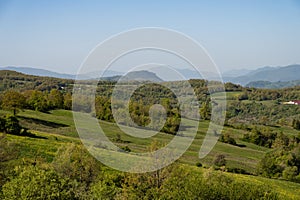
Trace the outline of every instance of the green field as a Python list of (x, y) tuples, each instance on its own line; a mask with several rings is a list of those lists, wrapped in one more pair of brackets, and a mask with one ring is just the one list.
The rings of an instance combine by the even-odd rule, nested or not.
[[(78, 137), (74, 124), (71, 111), (61, 110), (55, 110), (48, 113), (37, 112), (29, 110), (25, 110), (17, 114), (22, 126), (26, 127), (39, 138), (23, 137), (21, 136), (7, 135), (8, 139), (17, 145), (20, 159), (12, 161), (17, 163), (28, 162), (36, 160), (51, 162), (55, 156), (58, 149), (62, 146), (71, 143), (81, 143)], [(229, 133), (232, 137), (236, 139), (237, 143), (244, 147), (235, 146), (219, 142), (209, 154), (203, 159), (198, 159), (198, 154), (209, 123), (208, 121), (201, 121), (199, 127), (198, 132), (191, 146), (178, 161), (178, 163), (184, 164), (194, 170), (200, 169), (195, 166), (197, 162), (201, 162), (205, 166), (201, 170), (205, 170), (211, 166), (213, 160), (217, 154), (225, 154), (227, 162), (226, 166), (230, 168), (238, 168), (246, 170), (249, 173), (254, 174), (258, 163), (264, 155), (270, 149), (242, 141), (241, 138), (246, 131), (229, 127), (224, 127), (223, 132)], [(145, 152), (153, 140), (156, 140), (163, 144), (167, 144), (174, 136), (163, 133), (160, 133), (149, 139), (136, 138), (126, 135), (120, 130), (116, 124), (100, 121), (100, 124), (106, 134), (113, 142), (119, 133), (123, 142), (115, 142), (120, 147), (128, 146), (134, 152)], [(282, 180), (269, 179), (256, 176), (227, 173), (227, 175), (236, 179), (268, 185), (274, 188), (274, 190), (280, 193), (282, 199), (300, 199), (300, 184), (289, 182)], [(276, 128), (275, 129), (285, 129), (284, 127)], [(185, 123), (190, 123), (185, 118)], [(1, 115), (7, 112), (1, 111)], [(294, 134), (299, 133), (295, 131)]]
[[(225, 155), (228, 161), (228, 167), (234, 167), (241, 168), (251, 173), (254, 173), (256, 165), (263, 156), (264, 152), (269, 149), (262, 147), (250, 143), (246, 143), (240, 139), (245, 131), (231, 128), (229, 127), (224, 127), (223, 132), (228, 133), (234, 137), (238, 143), (246, 146), (244, 147), (240, 147), (218, 142), (211, 153), (202, 160), (199, 160), (198, 154), (209, 123), (209, 121), (201, 121), (199, 127), (198, 132), (192, 144), (185, 154), (180, 158), (179, 162), (195, 165), (195, 163), (200, 161), (205, 165), (210, 166), (212, 161), (216, 155), (221, 153)], [(71, 111), (59, 110), (55, 110), (48, 113), (44, 113), (27, 110), (18, 114), (21, 124), (31, 130), (47, 133), (52, 136), (57, 134), (74, 138), (78, 137), (74, 124)], [(172, 135), (161, 133), (150, 139), (136, 138), (125, 134), (120, 130), (116, 124), (103, 121), (100, 121), (101, 126), (108, 137), (113, 140), (119, 133), (123, 141), (128, 141), (125, 143), (118, 143), (119, 146), (127, 146), (134, 151), (146, 151), (148, 147), (153, 140), (157, 140), (166, 145), (173, 137)], [(188, 120), (184, 119), (186, 122), (188, 125)]]

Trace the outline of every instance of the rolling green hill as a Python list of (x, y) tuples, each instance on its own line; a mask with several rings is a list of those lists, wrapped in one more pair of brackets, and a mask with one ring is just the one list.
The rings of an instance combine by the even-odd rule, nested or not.
[(49, 77), (36, 76), (32, 75), (27, 75), (19, 72), (8, 70), (0, 70), (0, 91), (4, 91), (10, 89), (15, 89), (23, 91), (28, 90), (33, 90), (35, 89), (44, 91), (46, 90), (50, 91), (53, 88), (63, 88), (70, 91), (72, 87), (74, 81), (70, 79), (64, 79)]
[[(10, 163), (21, 164), (25, 162), (30, 163), (37, 161), (41, 163), (45, 162), (49, 163), (54, 160), (58, 150), (63, 146), (67, 146), (73, 143), (80, 145), (81, 143), (76, 133), (71, 112), (63, 110), (55, 110), (48, 113), (43, 113), (35, 111), (26, 110), (18, 114), (21, 124), (25, 127), (29, 128), (31, 132), (38, 136), (34, 138), (10, 135), (7, 135), (8, 140), (16, 144), (18, 155), (16, 159), (10, 161)], [(241, 147), (231, 145), (219, 142), (214, 148), (212, 152), (205, 158), (201, 160), (198, 159), (198, 154), (206, 129), (207, 131), (208, 121), (201, 121), (196, 139), (186, 153), (181, 157), (177, 163), (187, 169), (195, 173), (206, 173), (209, 167), (212, 166), (212, 161), (217, 154), (225, 154), (227, 162), (226, 166), (229, 168), (238, 168), (243, 169), (249, 173), (254, 173), (258, 162), (269, 149), (252, 144), (241, 140), (243, 134), (248, 131), (236, 129), (229, 127), (225, 127), (223, 132), (229, 133), (237, 142)], [(109, 138), (121, 147), (128, 146), (132, 151), (143, 152), (147, 150), (153, 139), (165, 144), (172, 139), (172, 136), (161, 132), (152, 139), (137, 139), (123, 134), (115, 124), (109, 122), (99, 121), (102, 127)], [(281, 199), (296, 199), (300, 198), (300, 184), (278, 180), (264, 178), (255, 176), (234, 174), (230, 173), (223, 174), (239, 182), (249, 182), (255, 184), (269, 185), (273, 190), (278, 192)], [(194, 166), (199, 162), (203, 163), (204, 168), (198, 168)], [(121, 141), (115, 141), (118, 134), (120, 134)], [(1, 115), (7, 112), (1, 111)]]

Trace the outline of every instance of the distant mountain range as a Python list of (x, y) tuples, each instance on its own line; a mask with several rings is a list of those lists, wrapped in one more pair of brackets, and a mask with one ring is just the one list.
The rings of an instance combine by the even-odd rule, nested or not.
[[(244, 86), (254, 87), (271, 88), (278, 88), (294, 86), (300, 84), (300, 65), (295, 64), (295, 65), (284, 66), (280, 67), (264, 67), (253, 70), (244, 69), (240, 69), (228, 71), (222, 74), (224, 82), (231, 82), (236, 84), (240, 84)], [(75, 79), (76, 75), (53, 72), (48, 70), (25, 67), (3, 67), (2, 70), (11, 70), (31, 75), (45, 76), (68, 79)], [(154, 69), (153, 72), (142, 70), (138, 71), (131, 72), (126, 75), (127, 79), (138, 80), (150, 80), (155, 82), (168, 81), (174, 80), (170, 73), (163, 73), (163, 77), (158, 76)], [(107, 70), (103, 75), (102, 79), (109, 80), (118, 80), (125, 73), (115, 71)], [(185, 79), (202, 78), (201, 76), (196, 75), (195, 71), (188, 69), (176, 69)], [(100, 71), (96, 72), (92, 72), (76, 77), (79, 79), (95, 79), (103, 73)], [(206, 78), (210, 80), (214, 80), (215, 74), (207, 72), (203, 72)]]
[(45, 76), (58, 78), (69, 79), (73, 79), (77, 76), (68, 74), (54, 72), (52, 71), (42, 69), (26, 67), (19, 67), (9, 66), (7, 67), (1, 67), (0, 70), (9, 70), (18, 72), (29, 75), (41, 76)]
[[(110, 70), (106, 70), (105, 72), (101, 71), (95, 71), (83, 74), (78, 75), (71, 74), (59, 73), (43, 69), (34, 68), (26, 67), (19, 67), (9, 66), (7, 67), (0, 67), (0, 70), (11, 70), (30, 75), (43, 76), (68, 79), (75, 79), (75, 78), (84, 80), (89, 79), (97, 79), (100, 75), (104, 78), (101, 79), (110, 80), (117, 80), (126, 73)], [(168, 70), (164, 72), (165, 71), (161, 71), (166, 69), (157, 68), (150, 71), (147, 72), (149, 72), (148, 77), (145, 73), (146, 70), (139, 70), (143, 72), (142, 73), (136, 74), (134, 74), (134, 76), (141, 75), (141, 78), (149, 80), (154, 79), (152, 80), (161, 81), (166, 81), (181, 80), (183, 79), (178, 79), (178, 76), (174, 76), (174, 73), (170, 73)], [(197, 78), (202, 78), (202, 76), (197, 73), (195, 73), (195, 70), (187, 69), (176, 69), (177, 72), (183, 76), (185, 80)], [(202, 72), (206, 78), (207, 77), (209, 79), (216, 76), (215, 74), (207, 72)], [(155, 72), (160, 72), (165, 76), (161, 77), (156, 76), (154, 78), (153, 73), (159, 74)], [(131, 71), (127, 74), (132, 77), (132, 75)], [(133, 79), (138, 80), (138, 76)]]
[(130, 72), (123, 76), (118, 76), (120, 75), (109, 77), (103, 77), (102, 80), (119, 81), (123, 82), (134, 81), (147, 81), (156, 82), (160, 82), (164, 81), (155, 74), (155, 73), (144, 70), (140, 70), (142, 71), (134, 71)]
[(232, 82), (237, 84), (246, 85), (251, 82), (258, 81), (279, 82), (286, 82), (291, 81), (300, 80), (300, 65), (288, 65), (290, 66), (280, 67), (267, 67), (259, 68), (255, 70), (249, 72), (244, 75), (233, 77), (229, 77), (223, 76), (223, 80), (226, 82)]

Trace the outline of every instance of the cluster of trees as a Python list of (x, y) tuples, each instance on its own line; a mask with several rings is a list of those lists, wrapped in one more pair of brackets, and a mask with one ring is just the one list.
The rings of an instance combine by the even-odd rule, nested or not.
[[(261, 160), (257, 168), (257, 174), (263, 176), (271, 178), (278, 178), (296, 182), (300, 182), (300, 136), (293, 136), (284, 134), (284, 133), (272, 130), (269, 126), (261, 126), (242, 124), (233, 124), (232, 126), (238, 129), (242, 129), (248, 132), (243, 135), (243, 140), (261, 146), (266, 147), (271, 149), (265, 155)], [(231, 144), (236, 144), (233, 138), (231, 138), (229, 134), (221, 134), (219, 141)], [(245, 173), (243, 172), (238, 172), (234, 170), (235, 173)], [(293, 124), (297, 124), (296, 120), (294, 120)], [(231, 171), (233, 169), (226, 169), (227, 171)]]
[(225, 83), (225, 90), (228, 92), (230, 92), (243, 91), (244, 88), (240, 85), (231, 83), (232, 82), (229, 82)]
[(288, 136), (282, 133), (278, 133), (271, 131), (267, 128), (263, 128), (258, 131), (256, 127), (250, 134), (244, 134), (244, 139), (255, 144), (267, 147), (272, 148), (272, 150), (268, 151), (265, 155), (261, 160), (257, 168), (257, 174), (267, 177), (281, 178), (292, 181), (300, 182), (300, 138), (293, 136)]
[[(227, 120), (226, 123), (230, 125), (234, 124), (238, 122), (266, 125), (276, 125), (284, 121), (288, 121), (286, 125), (296, 127), (297, 123), (293, 124), (291, 116), (296, 116), (300, 111), (300, 106), (286, 106), (280, 104), (280, 101), (300, 98), (299, 95), (299, 89), (296, 87), (288, 89), (273, 90), (249, 88), (245, 88), (239, 85), (230, 83), (226, 83), (225, 86), (226, 91), (242, 91), (243, 93), (234, 100), (229, 102), (227, 109), (226, 116)], [(178, 124), (178, 114), (179, 112), (177, 99), (173, 92), (168, 88), (177, 89), (175, 84), (180, 84), (180, 82), (171, 82), (165, 83), (166, 87), (156, 84), (146, 84), (135, 91), (131, 98), (130, 109), (130, 114), (134, 122), (139, 125), (145, 125), (149, 124), (149, 107), (154, 104), (162, 104), (161, 99), (168, 99), (170, 104), (170, 109), (172, 112), (167, 111), (173, 119), (169, 118), (168, 123), (172, 124), (173, 129), (176, 130), (176, 124)], [(115, 82), (103, 81), (98, 83), (96, 99), (96, 115), (100, 120), (114, 121), (111, 109), (110, 99)], [(199, 101), (200, 106), (199, 113), (202, 119), (210, 119), (211, 111), (211, 104), (215, 102), (210, 101), (208, 89), (208, 81), (202, 80), (189, 80)], [(86, 98), (84, 95), (78, 99), (79, 104), (77, 109), (89, 112), (92, 110), (88, 103)], [(269, 104), (260, 103), (259, 100), (277, 100), (275, 103)], [(182, 96), (187, 95), (187, 91), (178, 91)], [(122, 110), (122, 105), (118, 105), (118, 109)], [(241, 100), (253, 100), (247, 102), (239, 101)], [(182, 116), (184, 117), (193, 118), (192, 116)], [(174, 131), (163, 130), (166, 132), (172, 132)]]
[[(288, 121), (285, 125), (289, 125), (298, 130), (300, 125), (297, 120), (292, 121), (289, 117), (297, 115), (300, 111), (300, 107), (280, 105), (279, 101), (294, 99), (300, 99), (299, 87), (275, 90), (265, 89), (247, 88), (231, 83), (226, 83), (225, 86), (226, 91), (239, 91), (243, 92), (236, 100), (229, 103), (227, 110), (227, 123), (231, 125), (237, 122), (247, 123), (255, 123), (263, 125), (274, 125)], [(70, 90), (73, 82), (69, 80), (32, 76), (24, 75), (16, 72), (8, 71), (9, 72), (1, 71), (3, 81), (7, 80), (18, 81), (25, 81), (44, 84), (48, 89), (35, 88), (35, 90), (24, 90), (24, 88), (18, 88), (24, 92), (17, 94), (11, 94), (15, 97), (6, 96), (5, 103), (1, 103), (3, 109), (9, 108), (15, 112), (20, 108), (27, 108), (42, 111), (59, 108), (70, 109), (72, 105)], [(170, 105), (166, 107), (169, 115), (167, 120), (170, 128), (165, 128), (165, 132), (173, 133), (177, 128), (179, 113), (177, 98), (169, 88), (176, 90), (180, 82), (167, 82), (164, 86), (157, 84), (149, 83), (137, 89), (131, 97), (130, 114), (136, 124), (143, 125), (149, 124), (149, 107), (154, 104), (160, 104), (162, 99), (168, 99)], [(96, 114), (99, 119), (109, 121), (114, 121), (111, 110), (110, 98), (116, 81), (99, 81), (96, 96)], [(202, 119), (210, 119), (211, 108), (208, 88), (208, 81), (204, 80), (194, 80), (188, 80), (192, 86), (201, 106), (199, 111)], [(77, 99), (75, 107), (78, 111), (91, 112), (92, 108), (85, 94)], [(262, 100), (278, 100), (273, 104), (265, 104), (254, 102)], [(177, 92), (182, 95), (187, 95), (188, 91), (182, 90)], [(83, 81), (84, 85), (92, 84), (92, 81)], [(238, 100), (254, 100), (246, 103)], [(191, 116), (183, 116), (188, 117), (194, 118)]]
[(240, 92), (241, 91), (243, 91), (243, 93), (236, 98), (239, 100), (253, 100), (257, 101), (274, 100), (286, 101), (296, 99), (300, 99), (299, 91), (299, 87), (291, 87), (293, 88), (277, 89), (268, 89), (248, 88), (241, 88)]
[(240, 95), (238, 96), (238, 100), (251, 100), (260, 101), (271, 100), (275, 100), (281, 97), (283, 95), (281, 94), (277, 90), (273, 90), (255, 89), (249, 89), (245, 91)]
[[(146, 104), (143, 100), (136, 101), (130, 101), (129, 106), (129, 111), (132, 122), (125, 117), (120, 117), (119, 123), (129, 126), (145, 126), (149, 125), (151, 121), (151, 117), (149, 112), (150, 108), (153, 104)], [(178, 109), (172, 107), (168, 99), (161, 99), (160, 105), (164, 106), (167, 116), (166, 121), (161, 131), (167, 133), (172, 134), (176, 134), (179, 128), (180, 122), (180, 117)], [(112, 113), (111, 102), (109, 98), (101, 96), (97, 96), (95, 105), (97, 119), (109, 121), (113, 122), (114, 118)], [(122, 116), (122, 112), (126, 112), (123, 104), (116, 105), (117, 109), (118, 115)], [(163, 120), (155, 119), (159, 122), (150, 124), (153, 126), (147, 127), (155, 131), (159, 123)]]
[(1, 108), (7, 110), (11, 110), (15, 116), (19, 110), (26, 109), (30, 109), (44, 112), (53, 109), (60, 109), (62, 108), (67, 109), (71, 109), (72, 103), (72, 98), (70, 93), (63, 93), (57, 89), (53, 89), (49, 92), (44, 92), (37, 90), (29, 90), (22, 92), (23, 93), (13, 90), (8, 90), (1, 94), (0, 98), (0, 102)]
[[(257, 124), (264, 125), (283, 125), (288, 126), (295, 127), (297, 118), (293, 120), (293, 118), (296, 118), (300, 112), (300, 106), (288, 106), (274, 103), (270, 104), (265, 104), (253, 101), (254, 102), (249, 102), (245, 103), (240, 101), (233, 101), (228, 104), (227, 108), (226, 117), (228, 125), (233, 125), (239, 123)], [(294, 120), (295, 124), (293, 125)]]
[(298, 143), (293, 142), (289, 141), (289, 144), (276, 148), (273, 150), (266, 153), (266, 154), (261, 161), (258, 167), (258, 174), (267, 177), (283, 178), (284, 179), (297, 182), (300, 182), (300, 144)]
[[(150, 108), (155, 104), (162, 105), (166, 111), (167, 118), (165, 123), (161, 131), (167, 133), (172, 134), (176, 134), (179, 128), (180, 120), (179, 108), (177, 100), (173, 93), (168, 89), (162, 86), (155, 84), (145, 84), (145, 85), (137, 89), (133, 94), (130, 99), (129, 104), (129, 113), (132, 120), (129, 120), (125, 117), (120, 117), (119, 122), (125, 125), (130, 126), (144, 126), (144, 127), (150, 124), (151, 120)], [(114, 118), (112, 113), (111, 102), (111, 87), (104, 85), (105, 89), (107, 86), (107, 91), (101, 87), (98, 88), (98, 90), (109, 95), (105, 96), (98, 94), (96, 97), (95, 104), (96, 115), (98, 119), (114, 122)], [(114, 108), (116, 109), (119, 116), (124, 116), (125, 106), (123, 102), (115, 102)], [(148, 126), (148, 128), (156, 130), (161, 120), (157, 118), (158, 122), (151, 123), (150, 127)]]
[(250, 133), (248, 133), (244, 134), (243, 139), (245, 141), (256, 144), (257, 145), (266, 147), (271, 148), (276, 139), (279, 134), (271, 130), (267, 127), (263, 127), (261, 128), (256, 126), (256, 127), (252, 129)]
[(281, 132), (275, 131), (265, 126), (244, 126), (245, 130), (251, 131), (248, 133), (244, 134), (242, 139), (245, 141), (256, 144), (256, 145), (263, 146), (269, 148), (274, 148), (289, 147), (300, 142), (300, 135), (298, 136), (288, 136), (285, 134)]

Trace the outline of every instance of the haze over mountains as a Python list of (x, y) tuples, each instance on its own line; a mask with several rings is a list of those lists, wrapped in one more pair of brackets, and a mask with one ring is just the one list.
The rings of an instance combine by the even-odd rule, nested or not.
[(291, 81), (300, 80), (300, 65), (288, 65), (290, 66), (280, 67), (267, 67), (259, 68), (255, 70), (249, 72), (244, 75), (239, 76), (235, 77), (227, 77), (223, 76), (223, 80), (227, 82), (228, 81), (239, 84), (244, 85), (245, 85), (251, 82), (257, 81), (282, 82), (286, 82)]
[[(26, 74), (30, 75), (41, 76), (45, 76), (58, 78), (69, 79), (74, 79), (78, 76), (75, 74), (70, 74), (54, 72), (49, 70), (41, 69), (37, 68), (25, 67), (21, 67), (9, 66), (7, 67), (1, 67), (0, 70), (10, 70), (15, 71)], [(97, 78), (98, 74), (101, 74), (101, 72), (92, 72), (82, 75), (81, 75), (77, 78), (82, 79), (92, 79)], [(122, 73), (108, 70), (108, 71), (105, 72), (105, 77), (111, 77), (115, 76), (122, 75)]]
[[(228, 71), (222, 74), (224, 82), (230, 82), (243, 85), (244, 86), (254, 87), (273, 88), (277, 88), (288, 87), (300, 84), (300, 65), (296, 64), (294, 65), (285, 66), (279, 67), (264, 67), (253, 70), (245, 69), (240, 69)], [(46, 76), (60, 78), (71, 79), (75, 79), (77, 75), (69, 74), (59, 73), (47, 70), (34, 68), (24, 67), (2, 67), (0, 70), (11, 70), (27, 74), (41, 76)], [(160, 77), (156, 75), (156, 73), (144, 70), (140, 70), (138, 71), (130, 72), (126, 77), (133, 80), (149, 80), (159, 82), (163, 80), (168, 81), (172, 80), (172, 78), (168, 79), (168, 74), (164, 77)], [(108, 70), (103, 75), (104, 79), (109, 80), (118, 80), (125, 72), (120, 72)], [(175, 69), (187, 79), (199, 78), (199, 76), (196, 76), (194, 71), (189, 69)], [(99, 71), (100, 72), (92, 72), (87, 74), (81, 75), (76, 78), (83, 79), (94, 79), (98, 77), (103, 72)], [(212, 73), (208, 73), (204, 72), (206, 78), (212, 80), (217, 76)]]

